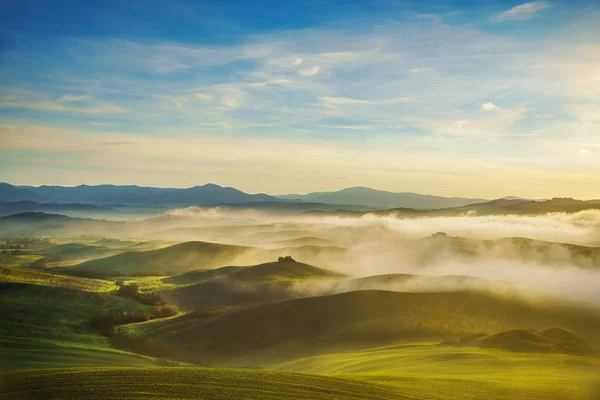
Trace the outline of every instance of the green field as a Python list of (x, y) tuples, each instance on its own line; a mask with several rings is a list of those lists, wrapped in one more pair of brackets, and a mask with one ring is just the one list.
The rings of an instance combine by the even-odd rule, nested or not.
[(170, 368), (97, 368), (61, 369), (1, 374), (0, 399), (128, 399), (149, 398), (165, 400), (170, 399), (212, 399), (216, 400), (249, 399), (304, 399), (308, 400), (333, 399), (344, 400), (359, 399), (380, 400), (405, 398), (396, 391), (377, 384), (340, 378), (256, 370), (189, 368), (168, 367)]
[[(563, 301), (517, 297), (513, 292), (498, 293), (479, 290), (426, 292), (432, 284), (481, 288), (481, 280), (466, 276), (418, 276), (403, 274), (384, 275), (358, 279), (300, 262), (269, 262), (256, 265), (222, 266), (232, 258), (231, 246), (192, 242), (156, 250), (127, 252), (87, 262), (73, 269), (37, 269), (12, 266), (0, 268), (0, 399), (120, 398), (193, 399), (405, 399), (423, 400), (502, 399), (529, 400), (596, 400), (600, 399), (599, 312), (591, 308)], [(90, 318), (119, 311), (132, 314), (147, 313), (153, 306), (141, 297), (128, 296), (119, 285), (135, 285), (141, 295), (153, 296), (159, 293), (162, 301), (179, 306), (183, 313), (138, 323), (122, 322), (109, 333), (92, 328)], [(79, 256), (81, 252), (100, 257), (108, 249), (99, 245), (121, 246), (119, 241), (60, 246), (55, 252)], [(110, 273), (125, 269), (127, 274), (95, 279), (66, 274), (89, 270)], [(420, 281), (421, 291), (396, 292), (394, 284)], [(184, 273), (147, 276), (126, 276), (149, 272), (162, 273), (171, 270)], [(367, 287), (393, 290), (359, 290)]]
[(65, 288), (74, 289), (92, 292), (110, 292), (118, 289), (117, 285), (113, 282), (104, 280), (81, 278), (55, 272), (51, 270), (40, 270), (28, 268), (8, 267), (0, 267), (0, 282), (22, 283)]
[(301, 359), (274, 366), (276, 370), (351, 378), (383, 384), (395, 389), (413, 399), (446, 399), (450, 400), (469, 399), (535, 399), (544, 400), (548, 399), (597, 400), (600, 396), (600, 360), (595, 357), (581, 357), (558, 354), (516, 353), (501, 350), (445, 347), (432, 344), (411, 344), (358, 352), (331, 354)]

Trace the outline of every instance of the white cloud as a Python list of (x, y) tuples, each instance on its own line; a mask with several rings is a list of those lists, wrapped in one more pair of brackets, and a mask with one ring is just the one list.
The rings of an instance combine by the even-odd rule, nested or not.
[(91, 96), (87, 95), (65, 95), (60, 98), (56, 101), (74, 102), (75, 101), (83, 101), (91, 99)]
[(344, 97), (331, 97), (328, 96), (324, 97), (319, 97), (325, 106), (330, 107), (337, 105), (351, 105), (355, 104), (370, 105), (393, 104), (397, 104), (413, 102), (414, 98), (410, 97), (401, 97), (389, 99), (369, 100), (363, 99), (359, 99)]
[(410, 69), (410, 72), (415, 73), (419, 73), (431, 71), (434, 68), (428, 67), (415, 67)]
[(231, 124), (227, 122), (222, 122), (218, 124), (220, 125), (219, 126), (224, 129), (231, 129), (233, 128), (232, 124)]
[(455, 121), (452, 126), (455, 129), (461, 130), (464, 129), (468, 124), (468, 122), (464, 120), (457, 120), (459, 121)]
[(220, 100), (222, 105), (229, 109), (235, 109), (239, 108), (242, 104), (242, 99), (244, 95), (243, 92), (236, 90), (226, 90), (221, 96)]
[(303, 60), (300, 58), (296, 58), (294, 62), (293, 61), (292, 65), (297, 66), (301, 64), (302, 64)]
[(371, 130), (375, 128), (373, 126), (365, 125), (327, 125), (326, 128), (338, 129), (357, 130)]
[(299, 74), (303, 76), (313, 76), (319, 73), (320, 70), (320, 66), (315, 66), (313, 67), (299, 71)]
[(202, 101), (208, 101), (212, 100), (213, 96), (208, 94), (200, 93), (196, 93), (195, 96), (196, 99)]
[(600, 122), (600, 106), (580, 105), (573, 105), (568, 108), (569, 112), (583, 121), (593, 123)]
[(482, 103), (481, 109), (485, 111), (488, 111), (500, 108), (492, 102), (488, 102), (483, 104)]
[(189, 102), (189, 100), (187, 97), (183, 96), (178, 96), (173, 98), (172, 99), (173, 103), (179, 108), (180, 108), (184, 107), (185, 103)]
[(291, 82), (290, 80), (286, 79), (275, 79), (271, 80), (262, 82), (257, 82), (251, 83), (247, 86), (254, 87), (263, 87), (275, 85), (283, 85)]
[(549, 6), (548, 2), (542, 1), (536, 1), (532, 2), (528, 2), (514, 7), (499, 14), (496, 18), (496, 22), (511, 21), (509, 20), (518, 21), (528, 20), (533, 18), (540, 12)]
[(81, 104), (69, 101), (65, 102), (55, 101), (49, 101), (41, 99), (39, 94), (35, 94), (28, 99), (17, 101), (17, 96), (6, 96), (0, 99), (0, 108), (15, 108), (28, 109), (49, 112), (66, 112), (90, 114), (120, 113), (127, 110), (120, 106), (102, 101), (86, 101)]

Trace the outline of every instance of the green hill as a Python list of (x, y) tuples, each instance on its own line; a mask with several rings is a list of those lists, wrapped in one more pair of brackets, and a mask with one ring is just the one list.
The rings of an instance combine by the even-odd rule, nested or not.
[(298, 238), (279, 241), (274, 243), (283, 247), (289, 247), (310, 246), (327, 246), (332, 245), (330, 241), (318, 237), (310, 236), (306, 236), (304, 237), (300, 237)]
[(70, 243), (66, 244), (60, 245), (44, 250), (42, 253), (48, 262), (58, 262), (68, 260), (80, 260), (103, 257), (116, 254), (120, 250), (97, 245), (90, 245), (78, 243)]
[(207, 281), (229, 275), (244, 268), (244, 267), (227, 266), (215, 269), (204, 269), (196, 270), (170, 277), (163, 278), (162, 281), (169, 284), (188, 285)]
[(499, 349), (484, 349), (472, 347), (442, 347), (430, 344), (407, 344), (353, 352), (343, 352), (304, 358), (273, 366), (276, 370), (352, 378), (385, 385), (413, 399), (444, 400), (484, 399), (489, 400), (596, 400), (600, 391), (600, 378), (598, 374), (600, 363), (599, 358), (573, 356), (564, 354), (507, 352)]
[(69, 268), (69, 272), (102, 276), (131, 276), (136, 274), (155, 275), (173, 275), (198, 269), (215, 268), (232, 263), (238, 257), (252, 248), (203, 242), (187, 242), (156, 250), (137, 252), (126, 252), (113, 256), (89, 261)]
[(88, 323), (91, 317), (107, 312), (113, 309), (120, 309), (132, 311), (142, 311), (150, 308), (129, 298), (106, 293), (96, 293), (64, 287), (56, 287), (45, 285), (5, 282), (0, 284), (0, 337), (34, 338), (48, 340), (63, 340), (84, 343), (106, 343), (105, 339), (90, 328)]
[(102, 280), (76, 277), (59, 273), (53, 271), (14, 267), (0, 267), (0, 282), (24, 283), (73, 289), (82, 290), (90, 292), (106, 292), (118, 289), (114, 282)]
[(253, 370), (168, 367), (169, 368), (86, 368), (46, 370), (8, 373), (0, 376), (4, 383), (0, 388), (0, 397), (17, 399), (140, 399), (144, 398), (171, 399), (209, 399), (213, 400), (252, 399), (295, 399), (318, 400), (322, 399), (357, 400), (404, 399), (398, 392), (380, 385), (355, 380), (312, 375)]
[(580, 332), (585, 339), (599, 343), (600, 313), (571, 306), (555, 304), (544, 306), (522, 300), (474, 292), (429, 293), (404, 293), (380, 291), (360, 291), (328, 296), (302, 298), (233, 310), (207, 320), (202, 319), (179, 331), (164, 330), (154, 339), (179, 343), (184, 350), (185, 361), (227, 365), (261, 365), (318, 353), (379, 346), (388, 343), (419, 340), (437, 340), (485, 331), (492, 332), (522, 328), (546, 329), (550, 325), (560, 325)]
[(280, 262), (266, 263), (248, 267), (225, 267), (209, 271), (196, 271), (164, 279), (164, 283), (175, 283), (182, 284), (191, 283), (200, 279), (199, 283), (164, 292), (164, 297), (181, 308), (189, 310), (194, 310), (225, 306), (247, 306), (299, 297), (307, 294), (294, 283), (302, 281), (342, 278), (341, 274), (299, 262)]
[(514, 352), (552, 353), (562, 353), (580, 355), (591, 355), (593, 352), (586, 342), (577, 336), (573, 331), (560, 327), (554, 327), (540, 332), (524, 329), (515, 329), (490, 335), (480, 334), (473, 335), (452, 341), (448, 341), (440, 344), (462, 346), (471, 346), (485, 348), (496, 348)]
[(295, 280), (327, 278), (338, 278), (344, 276), (338, 273), (299, 262), (291, 261), (285, 261), (283, 262), (274, 262), (261, 264), (254, 266), (243, 268), (230, 275), (230, 278), (238, 280)]

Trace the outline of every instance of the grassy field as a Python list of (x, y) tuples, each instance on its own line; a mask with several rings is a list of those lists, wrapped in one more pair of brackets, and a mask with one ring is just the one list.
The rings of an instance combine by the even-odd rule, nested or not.
[[(184, 361), (217, 365), (260, 366), (313, 354), (364, 349), (386, 344), (425, 340), (441, 340), (483, 332), (490, 334), (523, 327), (540, 330), (561, 326), (572, 330), (591, 344), (597, 345), (600, 314), (563, 305), (538, 304), (515, 298), (511, 298), (476, 292), (426, 293), (404, 293), (380, 291), (360, 291), (327, 296), (302, 298), (247, 307), (236, 307), (208, 318), (205, 312), (192, 313), (165, 322), (157, 321), (149, 324), (161, 324), (160, 331), (147, 330), (153, 339), (179, 344), (183, 350)], [(223, 294), (222, 289), (215, 286), (213, 296)], [(172, 324), (169, 328), (163, 324)]]
[(17, 255), (1, 254), (0, 252), (0, 267), (21, 267), (26, 266), (44, 257), (39, 254), (31, 253), (33, 254), (23, 254)]
[(109, 276), (130, 276), (140, 273), (151, 275), (172, 275), (203, 268), (216, 268), (229, 264), (239, 255), (250, 249), (245, 247), (202, 242), (187, 242), (156, 250), (144, 251), (131, 251), (112, 256), (89, 261), (70, 268), (74, 272), (92, 272)]
[(354, 380), (330, 377), (256, 370), (189, 368), (169, 367), (167, 368), (89, 368), (45, 370), (0, 374), (0, 399), (140, 399), (210, 399), (214, 400), (251, 399), (299, 399), (314, 400), (325, 399), (352, 400), (368, 399), (372, 400), (401, 399), (405, 398), (396, 391), (377, 384)]
[(395, 389), (412, 399), (436, 399), (453, 400), (472, 399), (575, 400), (596, 400), (600, 398), (600, 362), (598, 358), (580, 357), (558, 354), (518, 353), (490, 349), (452, 348), (429, 344), (395, 346), (360, 352), (331, 354), (301, 359), (275, 366), (277, 370), (359, 379), (382, 384)]
[(57, 273), (53, 271), (32, 269), (28, 268), (8, 267), (0, 267), (0, 282), (23, 283), (66, 288), (94, 292), (110, 292), (118, 289), (117, 285), (113, 282), (105, 280), (92, 279), (75, 277), (68, 275)]
[(154, 358), (140, 355), (112, 348), (107, 339), (103, 344), (100, 338), (93, 344), (88, 345), (84, 343), (37, 339), (8, 338), (10, 339), (0, 339), (0, 371), (9, 371), (54, 368), (116, 366), (145, 367), (157, 365)]
[(150, 308), (131, 299), (110, 294), (89, 292), (61, 287), (55, 287), (43, 285), (5, 282), (0, 284), (0, 337), (7, 338), (32, 338), (50, 340), (62, 340), (70, 342), (93, 344), (106, 344), (106, 339), (95, 332), (88, 325), (89, 319), (93, 316), (105, 313), (112, 309), (120, 309), (132, 311), (141, 311)]

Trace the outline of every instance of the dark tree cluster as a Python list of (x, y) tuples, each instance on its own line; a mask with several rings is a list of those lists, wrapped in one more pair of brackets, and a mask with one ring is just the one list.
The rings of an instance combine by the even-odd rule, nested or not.
[(132, 298), (137, 300), (145, 304), (155, 306), (164, 305), (166, 304), (162, 299), (160, 295), (157, 291), (152, 291), (142, 292), (139, 286), (135, 284), (131, 284), (127, 285), (121, 282), (119, 289), (119, 294), (123, 296)]
[(90, 320), (90, 327), (98, 331), (105, 336), (113, 336), (116, 332), (116, 327), (119, 325), (123, 325), (131, 323), (144, 322), (152, 319), (168, 317), (175, 315), (179, 312), (178, 308), (174, 305), (166, 304), (154, 306), (148, 311), (130, 311), (119, 309), (113, 309), (107, 314), (96, 316)]
[(278, 262), (282, 263), (285, 262), (295, 262), (295, 260), (290, 256), (283, 256), (285, 257), (280, 257), (278, 258)]

